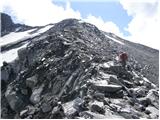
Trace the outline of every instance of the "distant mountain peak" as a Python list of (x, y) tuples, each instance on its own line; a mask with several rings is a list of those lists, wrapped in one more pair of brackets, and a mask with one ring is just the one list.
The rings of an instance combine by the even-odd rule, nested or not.
[(11, 32), (17, 31), (16, 32), (20, 31), (24, 31), (29, 29), (33, 27), (31, 27), (23, 24), (15, 24), (12, 19), (11, 16), (5, 13), (0, 13), (1, 19), (1, 27), (2, 25), (1, 30), (1, 36), (3, 36)]

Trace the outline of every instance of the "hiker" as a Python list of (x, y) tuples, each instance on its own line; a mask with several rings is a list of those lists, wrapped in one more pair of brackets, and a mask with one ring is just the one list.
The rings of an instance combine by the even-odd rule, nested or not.
[(126, 67), (126, 63), (128, 59), (128, 57), (127, 53), (123, 52), (119, 54), (119, 61), (121, 64), (124, 69)]

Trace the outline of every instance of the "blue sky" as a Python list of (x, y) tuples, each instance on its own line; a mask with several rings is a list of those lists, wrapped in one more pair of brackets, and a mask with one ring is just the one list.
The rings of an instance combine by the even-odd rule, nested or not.
[[(125, 36), (127, 36), (129, 35), (129, 31), (128, 33), (124, 28), (126, 28), (129, 22), (131, 21), (132, 17), (133, 16), (129, 16), (125, 10), (124, 10), (122, 6), (118, 1), (100, 2), (78, 2), (74, 1), (72, 2), (71, 0), (71, 7), (75, 10), (81, 11), (80, 12), (83, 18), (86, 18), (88, 14), (91, 14), (98, 17), (99, 16), (105, 21), (112, 21), (118, 26)], [(65, 6), (65, 2), (59, 1), (54, 2), (59, 5)]]
[(125, 39), (129, 40), (133, 42), (140, 43), (149, 46), (153, 48), (159, 49), (159, 44), (157, 44), (157, 40), (158, 42), (160, 38), (159, 30), (160, 32), (160, 0), (0, 0), (0, 12), (4, 12), (10, 14), (14, 18), (14, 22), (26, 24), (32, 26), (40, 26), (45, 25), (51, 23), (56, 23), (64, 19), (71, 18), (81, 19), (86, 22), (96, 25), (100, 29), (107, 32), (111, 32)]

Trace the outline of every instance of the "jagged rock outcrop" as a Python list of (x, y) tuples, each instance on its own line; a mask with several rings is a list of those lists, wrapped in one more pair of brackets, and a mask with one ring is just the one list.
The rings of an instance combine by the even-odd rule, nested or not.
[[(157, 87), (149, 81), (141, 74), (133, 69), (123, 68), (116, 63), (115, 54), (116, 56), (115, 50), (110, 45), (106, 36), (99, 30), (94, 25), (74, 19), (67, 19), (56, 24), (50, 29), (41, 35), (36, 37), (24, 48), (18, 51), (19, 60), (12, 64), (16, 64), (16, 78), (13, 80), (8, 82), (5, 89), (2, 92), (2, 101), (6, 103), (2, 107), (2, 118), (31, 118), (38, 119), (44, 118), (48, 119), (63, 118), (131, 118), (159, 118), (158, 112), (159, 110), (157, 106), (159, 106), (158, 99), (159, 96)], [(146, 101), (146, 105), (145, 103), (141, 101)], [(152, 111), (156, 111), (156, 114)]]
[(17, 31), (15, 32), (23, 31), (27, 30), (32, 28), (32, 27), (22, 24), (16, 24), (14, 23), (9, 15), (4, 13), (0, 13), (1, 19), (1, 36), (3, 36), (11, 32)]

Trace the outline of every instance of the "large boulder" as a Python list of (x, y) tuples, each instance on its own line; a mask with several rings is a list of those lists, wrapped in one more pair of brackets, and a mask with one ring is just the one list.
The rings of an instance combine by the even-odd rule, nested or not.
[(134, 77), (133, 76), (130, 72), (126, 70), (121, 66), (109, 66), (111, 67), (107, 69), (110, 69), (108, 70), (112, 72), (119, 77), (125, 79), (130, 80)]
[(32, 88), (37, 84), (38, 80), (37, 79), (37, 75), (35, 75), (31, 77), (26, 79), (26, 86), (30, 88)]
[(104, 114), (105, 113), (104, 104), (103, 102), (94, 101), (90, 106), (91, 113), (92, 112), (99, 113), (100, 114)]
[(96, 112), (102, 114), (106, 113), (105, 112), (105, 109), (99, 106), (100, 105), (93, 104), (91, 107), (91, 112)]
[(9, 104), (12, 110), (13, 110), (17, 112), (21, 111), (26, 105), (26, 103), (22, 100), (24, 99), (22, 95), (13, 90), (13, 87), (11, 86), (9, 86), (6, 91), (5, 94), (5, 98), (6, 96), (7, 101)]
[(38, 88), (36, 88), (34, 89), (30, 98), (30, 101), (34, 104), (38, 104), (36, 103), (40, 102), (41, 96), (41, 94), (43, 90), (44, 84), (43, 84)]

